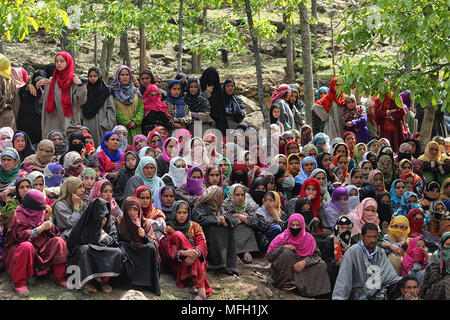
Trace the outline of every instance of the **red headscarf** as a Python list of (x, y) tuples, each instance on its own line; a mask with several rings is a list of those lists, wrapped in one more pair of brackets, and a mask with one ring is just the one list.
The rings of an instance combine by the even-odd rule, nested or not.
[(146, 208), (142, 208), (143, 214), (143, 216), (147, 219), (152, 218), (150, 219), (155, 219), (160, 216), (164, 218), (165, 220), (165, 217), (161, 210), (161, 214), (157, 215), (156, 217), (152, 217), (152, 213), (154, 209), (154, 208), (152, 205), (152, 198), (153, 196), (150, 188), (145, 185), (141, 185), (135, 189), (133, 196), (139, 199), (140, 195), (144, 190), (148, 190), (150, 193), (151, 200), (149, 206)]
[(285, 151), (284, 153), (287, 157), (288, 156), (287, 153), (288, 146), (291, 144), (293, 144), (297, 145), (298, 149), (300, 150), (299, 144), (294, 140), (289, 142), (285, 145)]
[(408, 236), (410, 236), (413, 234), (417, 233), (421, 235), (423, 231), (423, 228), (424, 220), (415, 220), (414, 217), (417, 214), (421, 214), (425, 219), (425, 215), (423, 211), (419, 208), (411, 209), (408, 213), (408, 217), (410, 228), (410, 232)]
[(316, 189), (317, 193), (314, 199), (311, 200), (312, 206), (313, 216), (317, 218), (319, 216), (319, 212), (321, 205), (321, 187), (319, 181), (315, 178), (309, 178), (304, 181), (304, 182), (301, 188), (298, 198), (307, 198), (306, 193), (306, 189), (309, 185), (313, 185)]
[(343, 91), (339, 97), (337, 95), (336, 84), (338, 80), (336, 77), (332, 79), (330, 84), (328, 93), (323, 97), (319, 100), (315, 102), (315, 103), (320, 105), (324, 107), (327, 112), (331, 112), (330, 111), (333, 101), (335, 102), (341, 107), (345, 106), (345, 93), (344, 95)]
[(402, 269), (401, 276), (403, 277), (407, 275), (413, 267), (416, 262), (422, 263), (422, 269), (424, 269), (426, 264), (427, 260), (422, 247), (416, 247), (419, 240), (424, 240), (422, 236), (417, 236), (419, 237), (412, 238), (409, 242), (408, 246), (407, 253), (402, 260)]
[[(85, 143), (86, 152), (89, 154), (91, 154), (92, 151), (95, 151), (95, 147), (94, 142), (90, 143)], [(93, 139), (91, 134), (87, 133), (89, 132), (84, 132), (83, 135), (86, 139), (87, 138)]]
[(73, 108), (70, 95), (70, 89), (73, 84), (74, 72), (74, 62), (72, 56), (68, 52), (62, 51), (56, 54), (55, 59), (55, 63), (58, 55), (62, 56), (67, 63), (65, 68), (61, 71), (55, 70), (50, 83), (49, 90), (47, 98), (46, 111), (48, 114), (54, 112), (54, 103), (55, 83), (56, 81), (61, 91), (61, 102), (63, 109), (65, 117), (73, 116)]
[[(335, 155), (333, 159), (333, 163), (334, 167), (338, 167), (338, 163), (340, 158), (342, 157), (347, 158), (348, 161), (348, 157), (346, 157), (343, 155)], [(345, 177), (346, 179), (348, 176), (348, 165), (346, 168), (342, 168), (344, 169)]]
[[(149, 84), (146, 89), (143, 96), (144, 110), (145, 116), (148, 112), (153, 111), (160, 112), (160, 111), (164, 112), (167, 116), (169, 120), (171, 119), (171, 115), (169, 114), (168, 109), (166, 103), (162, 102), (161, 99), (162, 99), (158, 88), (155, 84)], [(153, 96), (149, 94), (154, 91), (158, 92), (157, 93), (157, 95)]]
[(286, 84), (282, 84), (273, 92), (271, 102), (272, 105), (279, 99), (285, 95), (286, 93), (287, 92), (291, 90), (290, 86)]
[[(346, 145), (345, 140), (348, 135), (353, 135), (355, 139), (355, 143), (357, 142), (357, 138), (355, 134), (352, 132), (348, 131), (344, 133), (343, 136), (344, 143), (345, 143)], [(347, 145), (350, 153), (350, 157), (353, 158), (354, 158), (354, 147), (352, 148)]]

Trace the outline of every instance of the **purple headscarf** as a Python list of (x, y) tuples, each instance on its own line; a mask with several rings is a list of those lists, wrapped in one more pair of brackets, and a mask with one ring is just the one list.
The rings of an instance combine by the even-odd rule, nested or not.
[[(52, 162), (47, 165), (44, 169), (45, 183), (46, 187), (56, 187), (61, 185), (64, 174), (64, 168), (62, 165), (56, 162)], [(57, 174), (55, 173), (62, 171), (63, 173), (63, 174)]]
[[(188, 193), (190, 194), (197, 195), (201, 195), (203, 191), (202, 184), (203, 186), (204, 178), (204, 174), (203, 170), (199, 167), (197, 166), (193, 166), (195, 167), (190, 168), (187, 174), (187, 183), (183, 185)], [(196, 169), (196, 168), (200, 170), (202, 174), (202, 178), (200, 179), (195, 179), (191, 178), (191, 175), (194, 169)]]
[[(132, 73), (130, 68), (125, 65), (121, 65), (117, 70), (115, 80), (114, 79), (110, 85), (110, 88), (114, 97), (121, 102), (126, 105), (131, 105), (134, 101), (135, 94), (141, 95), (139, 90), (134, 84), (132, 80)], [(130, 80), (128, 84), (120, 84), (119, 78), (120, 72), (124, 69), (128, 69), (130, 76)]]
[(35, 189), (30, 189), (25, 195), (22, 200), (22, 204), (17, 207), (16, 211), (21, 212), (28, 218), (30, 225), (34, 228), (39, 227), (44, 221), (44, 212), (46, 204), (45, 197), (40, 191)]
[(407, 92), (401, 92), (400, 95), (402, 99), (404, 106), (410, 110), (412, 110), (413, 105), (411, 99), (410, 95), (410, 91), (409, 89), (405, 91)]
[(349, 204), (348, 200), (346, 201), (338, 201), (339, 198), (343, 196), (348, 196), (348, 190), (344, 187), (339, 187), (334, 189), (332, 194), (332, 198), (330, 202), (326, 207), (327, 223), (327, 227), (333, 228), (339, 216), (346, 215), (348, 214), (348, 210)]

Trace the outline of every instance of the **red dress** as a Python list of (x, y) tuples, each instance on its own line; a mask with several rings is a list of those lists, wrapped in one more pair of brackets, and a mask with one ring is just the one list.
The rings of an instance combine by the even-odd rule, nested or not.
[[(206, 258), (207, 254), (207, 246), (205, 237), (201, 226), (197, 223), (191, 221), (191, 225), (185, 236), (181, 231), (176, 231), (170, 226), (166, 227), (167, 236), (166, 245), (166, 252), (169, 263), (172, 269), (176, 274), (176, 284), (178, 288), (183, 288), (193, 282), (197, 288), (204, 287), (207, 295), (208, 296), (212, 295), (212, 291), (207, 280), (206, 274), (207, 264)], [(177, 257), (178, 251), (182, 250), (195, 249), (200, 249), (201, 255), (191, 266), (187, 266), (184, 262), (177, 261)]]

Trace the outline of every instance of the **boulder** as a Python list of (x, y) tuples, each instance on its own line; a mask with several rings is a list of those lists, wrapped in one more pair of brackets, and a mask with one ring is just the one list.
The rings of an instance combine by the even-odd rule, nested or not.
[(249, 114), (247, 114), (243, 121), (249, 124), (249, 126), (253, 127), (257, 129), (260, 129), (264, 127), (264, 118), (262, 112), (263, 111), (256, 111)]
[(242, 95), (238, 95), (237, 97), (241, 99), (244, 103), (246, 106), (246, 112), (247, 114), (252, 113), (256, 111), (260, 111), (260, 109), (255, 102)]
[(120, 298), (120, 300), (149, 300), (142, 292), (134, 290), (129, 290), (123, 294)]

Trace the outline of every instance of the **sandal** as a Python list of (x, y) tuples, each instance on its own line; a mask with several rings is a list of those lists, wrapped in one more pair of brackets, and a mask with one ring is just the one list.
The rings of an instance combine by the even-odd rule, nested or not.
[(18, 287), (20, 288), (15, 288), (16, 293), (21, 297), (27, 297), (29, 296), (29, 292), (27, 288), (28, 287)]
[(297, 287), (293, 285), (294, 286), (286, 287), (281, 288), (286, 291), (291, 291), (296, 289)]
[(243, 257), (243, 262), (248, 264), (251, 263), (252, 263), (252, 256), (249, 252), (245, 252), (245, 253)]
[(101, 287), (101, 291), (105, 293), (110, 293), (112, 291), (112, 287), (107, 283), (102, 283)]
[[(192, 300), (205, 300), (206, 299), (205, 296), (201, 295), (203, 294), (198, 293), (197, 296)], [(197, 299), (198, 296), (200, 299)]]
[(87, 282), (83, 287), (83, 291), (91, 293), (97, 293), (98, 291), (96, 287), (91, 284), (92, 283)]

